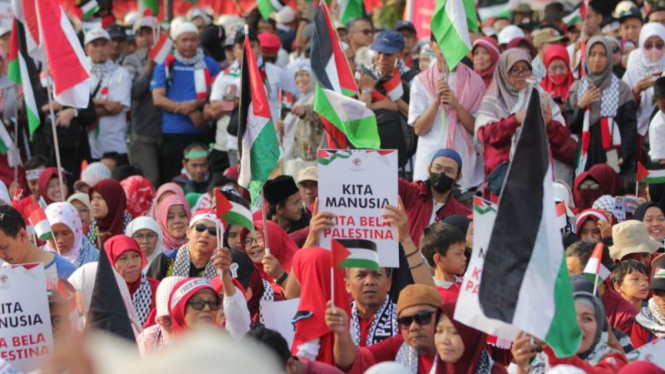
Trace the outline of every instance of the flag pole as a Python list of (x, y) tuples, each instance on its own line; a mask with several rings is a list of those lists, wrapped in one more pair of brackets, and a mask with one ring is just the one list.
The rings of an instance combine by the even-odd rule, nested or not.
[(19, 136), (18, 115), (18, 104), (15, 108), (14, 125), (14, 142), (15, 148), (14, 152), (15, 154), (14, 177), (14, 183), (18, 185), (18, 167), (19, 163), (18, 161), (20, 156), (19, 151), (19, 141), (18, 134)]
[(597, 295), (598, 282), (599, 278), (599, 271), (596, 271), (594, 285), (593, 291), (593, 295)]
[(59, 186), (61, 195), (64, 201), (67, 197), (65, 193), (63, 178), (62, 173), (62, 169), (56, 125), (56, 119), (54, 113), (52, 91), (52, 86), (53, 82), (50, 76), (50, 71), (48, 65), (49, 64), (45, 64), (46, 68), (47, 80), (47, 92), (49, 104), (49, 108), (51, 120), (51, 124), (53, 136), (58, 174)]
[(266, 214), (265, 209), (266, 205), (266, 201), (264, 191), (264, 187), (262, 187), (261, 190), (262, 203), (261, 208), (263, 225), (263, 229), (265, 253), (269, 255), (270, 253), (269, 245), (268, 228)]
[[(221, 226), (219, 219), (216, 220), (217, 237), (216, 235), (217, 245), (217, 250), (223, 250), (222, 246), (223, 246)], [(223, 270), (218, 270), (218, 274), (219, 278), (223, 281)]]
[(335, 290), (334, 286), (335, 280), (334, 273), (335, 267), (334, 269), (334, 264), (330, 264), (333, 265), (330, 270), (331, 284), (331, 298), (332, 310), (335, 315), (337, 313), (334, 300)]

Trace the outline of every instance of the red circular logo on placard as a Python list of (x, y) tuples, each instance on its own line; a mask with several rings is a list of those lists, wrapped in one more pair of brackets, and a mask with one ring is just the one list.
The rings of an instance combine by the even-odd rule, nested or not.
[(3, 284), (8, 282), (9, 278), (7, 275), (4, 275), (0, 276), (0, 283), (2, 283)]
[(353, 161), (353, 163), (355, 166), (359, 166), (363, 163), (362, 162), (359, 158), (355, 158)]

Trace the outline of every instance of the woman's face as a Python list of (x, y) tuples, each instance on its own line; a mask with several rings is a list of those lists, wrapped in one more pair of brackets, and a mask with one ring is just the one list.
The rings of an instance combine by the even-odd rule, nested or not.
[(254, 263), (261, 263), (263, 259), (265, 254), (264, 241), (263, 237), (260, 232), (256, 231), (248, 234), (245, 238), (243, 244), (246, 252), (250, 258)]
[(622, 54), (620, 45), (613, 42), (612, 45), (612, 64), (613, 66), (617, 66), (621, 64)]
[(589, 68), (591, 73), (596, 74), (602, 73), (606, 68), (608, 63), (607, 58), (607, 52), (604, 45), (601, 43), (597, 43), (592, 46), (588, 59), (589, 63)]
[(528, 62), (524, 61), (518, 61), (511, 67), (508, 73), (509, 77), (509, 82), (516, 90), (520, 91), (527, 88), (527, 81), (532, 75), (532, 71), (530, 66)]
[(238, 225), (231, 225), (228, 229), (228, 236), (227, 241), (230, 248), (230, 249), (241, 250), (242, 250), (242, 246), (240, 242), (240, 234), (242, 230), (242, 227)]
[(101, 195), (97, 192), (93, 192), (91, 201), (91, 205), (93, 216), (96, 220), (100, 220), (106, 217), (108, 213), (108, 207), (105, 201)]
[(186, 235), (186, 231), (188, 224), (188, 220), (187, 215), (185, 209), (183, 205), (174, 205), (169, 208), (167, 219), (167, 229), (170, 235), (176, 238), (181, 238)]
[(461, 337), (447, 315), (442, 314), (436, 326), (434, 339), (435, 341), (435, 346), (441, 360), (447, 363), (454, 364), (462, 357), (465, 348)]
[(431, 61), (432, 61), (430, 56), (427, 54), (424, 53), (420, 55), (419, 60), (419, 67), (420, 71), (422, 71), (427, 70), (430, 66)]
[(145, 255), (147, 257), (153, 254), (157, 246), (158, 240), (158, 235), (154, 231), (147, 229), (138, 230), (132, 234), (132, 238), (137, 241), (141, 250)]
[(662, 241), (665, 236), (665, 216), (662, 210), (658, 207), (649, 207), (646, 211), (643, 221), (651, 238), (657, 241)]
[[(220, 306), (219, 302), (213, 290), (208, 289), (204, 289), (197, 292), (188, 300), (184, 318), (187, 326), (191, 328), (196, 326), (205, 325), (212, 325), (215, 321), (217, 312)], [(213, 303), (213, 307), (211, 308), (210, 302)], [(201, 308), (201, 311), (196, 309)]]
[(583, 240), (586, 239), (594, 239), (600, 241), (602, 240), (601, 232), (596, 223), (592, 219), (588, 219), (582, 226), (579, 233), (579, 238)]
[(86, 205), (81, 202), (77, 200), (75, 200), (71, 201), (71, 203), (76, 209), (78, 211), (83, 227), (86, 227), (90, 222), (91, 221), (90, 216), (90, 210)]
[(485, 71), (491, 67), (491, 60), (490, 55), (486, 48), (482, 46), (478, 46), (473, 49), (473, 60), (474, 66), (477, 71)]
[(62, 223), (56, 223), (50, 226), (54, 237), (54, 239), (49, 240), (52, 247), (55, 248), (54, 241), (57, 246), (57, 250), (61, 253), (69, 253), (74, 244), (75, 240), (75, 236), (73, 231), (66, 225)]
[(647, 59), (651, 62), (658, 62), (663, 56), (665, 52), (665, 43), (660, 37), (656, 36), (650, 36), (645, 42), (642, 46), (642, 48)]
[(49, 199), (55, 202), (62, 202), (68, 194), (67, 185), (63, 183), (63, 187), (64, 197), (62, 194), (59, 185), (59, 179), (56, 177), (50, 179), (47, 185), (47, 195)]
[(311, 91), (311, 81), (310, 77), (308, 73), (298, 73), (295, 78), (295, 82), (297, 87), (300, 92), (300, 93), (305, 94)]
[(576, 302), (575, 306), (578, 324), (583, 334), (582, 341), (579, 347), (578, 353), (582, 353), (587, 351), (592, 348), (598, 326), (594, 309), (592, 306), (584, 302)]
[(556, 59), (552, 60), (547, 68), (548, 74), (550, 76), (567, 76), (569, 71), (567, 64), (561, 59), (559, 58), (554, 58)]
[(129, 250), (131, 251), (126, 251), (116, 259), (114, 266), (116, 270), (122, 277), (127, 283), (131, 283), (136, 282), (139, 278), (141, 274), (142, 266), (142, 258), (140, 254), (133, 250)]

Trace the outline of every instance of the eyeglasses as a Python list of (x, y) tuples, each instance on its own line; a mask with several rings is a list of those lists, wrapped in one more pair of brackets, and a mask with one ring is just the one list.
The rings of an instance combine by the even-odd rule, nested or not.
[(360, 33), (361, 33), (365, 35), (371, 35), (373, 34), (373, 30), (369, 29), (364, 29), (362, 30), (358, 30), (353, 32)]
[(196, 224), (195, 227), (196, 231), (200, 233), (203, 233), (206, 229), (210, 235), (213, 236), (217, 236), (217, 231), (216, 227), (209, 227), (204, 224)]
[(211, 311), (216, 311), (220, 309), (220, 303), (216, 300), (214, 300), (206, 301), (198, 299), (194, 299), (196, 300), (190, 300), (186, 303), (189, 305), (196, 311), (200, 311), (204, 310), (205, 306), (207, 305)]
[(509, 72), (510, 75), (514, 77), (524, 76), (528, 76), (531, 75), (532, 71), (532, 69), (530, 68), (526, 68), (521, 70), (511, 69)]
[(398, 318), (398, 322), (400, 326), (404, 329), (408, 329), (414, 321), (419, 325), (425, 325), (429, 324), (432, 320), (432, 315), (433, 317), (434, 312), (428, 311), (421, 311), (416, 314), (412, 316), (406, 316)]
[(256, 238), (246, 237), (244, 241), (243, 242), (244, 247), (246, 248), (252, 246), (252, 244), (256, 244), (260, 246), (264, 244), (264, 240), (262, 236), (260, 236)]
[(136, 241), (142, 241), (146, 240), (150, 241), (155, 239), (159, 236), (155, 233), (154, 233), (150, 232), (152, 233), (142, 234), (136, 234), (132, 236)]
[(661, 50), (665, 47), (665, 43), (659, 42), (655, 42), (657, 43), (645, 43), (644, 45), (644, 49), (647, 50), (651, 50), (655, 48), (657, 50)]
[(86, 207), (80, 207), (82, 208), (77, 208), (77, 211), (80, 213), (86, 213), (90, 210)]

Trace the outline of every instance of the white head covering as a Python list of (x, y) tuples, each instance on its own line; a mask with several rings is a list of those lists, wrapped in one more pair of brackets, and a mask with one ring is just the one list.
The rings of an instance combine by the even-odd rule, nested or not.
[(159, 254), (163, 253), (163, 234), (161, 229), (156, 221), (152, 218), (145, 216), (141, 216), (143, 217), (138, 217), (131, 221), (127, 226), (125, 230), (125, 235), (131, 237), (136, 232), (140, 230), (145, 229), (155, 232), (158, 236), (158, 239), (156, 247), (154, 251), (150, 256), (146, 256), (148, 261), (145, 269), (147, 269), (152, 262)]
[(185, 33), (194, 33), (199, 36), (199, 31), (198, 29), (193, 23), (189, 22), (183, 22), (175, 26), (172, 31), (171, 34), (172, 39), (176, 40), (179, 36)]
[(186, 277), (176, 276), (172, 276), (168, 277), (165, 277), (160, 283), (157, 289), (156, 294), (156, 318), (170, 315), (169, 310), (169, 306), (168, 302), (171, 294), (176, 285), (181, 281), (186, 279)]
[[(83, 241), (82, 223), (77, 209), (70, 202), (55, 202), (48, 206), (45, 211), (48, 221), (51, 226), (58, 223), (66, 225), (74, 234), (75, 239), (72, 248), (67, 253), (77, 256), (81, 248)], [(46, 248), (52, 252), (58, 253), (57, 249), (51, 247), (50, 241), (47, 241)]]
[(91, 209), (91, 205), (89, 195), (84, 193), (78, 192), (73, 194), (66, 201), (70, 203), (74, 201), (78, 201), (84, 204), (89, 210)]
[(501, 30), (498, 35), (498, 43), (501, 45), (510, 43), (513, 39), (518, 38), (524, 38), (525, 35), (521, 28), (514, 25), (508, 25)]

